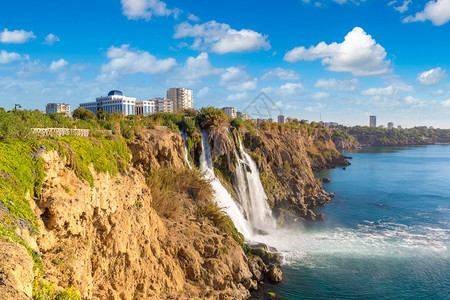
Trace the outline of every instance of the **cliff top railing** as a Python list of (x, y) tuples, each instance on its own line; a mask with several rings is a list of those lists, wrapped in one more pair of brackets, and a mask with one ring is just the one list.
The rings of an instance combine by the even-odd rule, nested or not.
[(62, 128), (31, 128), (32, 132), (37, 135), (41, 137), (59, 137), (63, 136), (72, 135), (84, 137), (88, 137), (90, 133), (90, 129), (82, 129)]

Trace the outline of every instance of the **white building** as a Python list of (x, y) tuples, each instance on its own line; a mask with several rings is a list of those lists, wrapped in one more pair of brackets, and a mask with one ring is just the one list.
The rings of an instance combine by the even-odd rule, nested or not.
[(157, 112), (157, 107), (156, 109), (155, 101), (151, 100), (146, 100), (148, 101), (137, 101), (136, 103), (135, 110), (135, 114), (145, 116), (150, 115), (156, 112)]
[(136, 98), (125, 97), (121, 91), (115, 90), (111, 90), (107, 96), (101, 97), (96, 98), (96, 102), (83, 103), (79, 106), (96, 113), (99, 111), (104, 111), (108, 113), (120, 113), (124, 115), (135, 115)]
[(70, 116), (70, 106), (69, 104), (59, 103), (48, 103), (46, 106), (46, 114), (55, 113), (62, 113), (66, 115), (66, 116)]
[(167, 98), (171, 100), (173, 108), (173, 112), (179, 112), (185, 110), (183, 109), (193, 108), (193, 91), (189, 89), (183, 88), (170, 88), (167, 92)]
[(154, 98), (151, 100), (155, 102), (156, 110), (156, 112), (161, 112), (173, 113), (174, 111), (173, 104), (172, 100), (165, 98)]
[(238, 117), (237, 116), (237, 111), (235, 107), (224, 107), (220, 109), (229, 117), (234, 118)]

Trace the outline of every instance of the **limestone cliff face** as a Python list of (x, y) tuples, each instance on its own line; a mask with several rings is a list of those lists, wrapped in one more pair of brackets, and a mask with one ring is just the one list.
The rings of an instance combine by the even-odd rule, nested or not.
[[(309, 134), (304, 130), (298, 130), (290, 128), (263, 130), (259, 129), (250, 131), (243, 127), (239, 131), (232, 129), (233, 135), (223, 128), (211, 127), (208, 131), (212, 152), (213, 160), (218, 171), (224, 175), (222, 179), (234, 182), (233, 172), (236, 161), (235, 152), (236, 147), (244, 147), (246, 152), (250, 154), (257, 164), (262, 182), (268, 197), (269, 203), (281, 223), (303, 219), (317, 219), (312, 209), (317, 205), (323, 205), (331, 199), (332, 195), (324, 191), (319, 180), (314, 177), (313, 170), (333, 167), (339, 164), (348, 164), (344, 157), (337, 151), (331, 139), (330, 133), (326, 130)], [(243, 145), (239, 145), (237, 134), (241, 136)], [(234, 192), (231, 184), (230, 193)]]
[(315, 178), (312, 169), (313, 160), (309, 157), (307, 149), (311, 146), (312, 138), (307, 137), (303, 131), (295, 130), (287, 130), (281, 131), (277, 130), (263, 131), (261, 130), (257, 132), (242, 131), (244, 146), (257, 162), (263, 184), (274, 212), (278, 218), (280, 224), (285, 222), (294, 221), (301, 219), (310, 219), (314, 220), (316, 217), (312, 209), (315, 205), (323, 205), (331, 199), (331, 195), (324, 191), (319, 180)]
[(153, 209), (154, 201), (145, 176), (147, 171), (163, 168), (175, 169), (184, 168), (182, 140), (178, 134), (162, 130), (151, 130), (144, 133), (143, 137), (130, 145), (133, 155), (133, 166), (114, 177), (97, 173), (91, 168), (94, 179), (94, 187), (79, 179), (72, 170), (68, 169), (64, 160), (54, 151), (43, 154), (46, 174), (41, 196), (35, 203), (35, 213), (39, 220), (41, 231), (37, 241), (44, 265), (44, 280), (55, 283), (57, 289), (74, 285), (87, 299), (243, 299), (250, 297), (248, 289), (257, 286), (249, 269), (247, 259), (240, 245), (229, 235), (207, 219), (199, 218), (195, 213), (195, 198), (185, 199), (186, 206), (175, 217), (167, 218), (160, 215)]

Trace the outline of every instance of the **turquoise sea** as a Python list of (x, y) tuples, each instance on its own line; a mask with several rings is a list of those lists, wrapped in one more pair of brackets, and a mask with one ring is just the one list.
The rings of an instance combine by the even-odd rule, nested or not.
[(284, 281), (275, 287), (275, 292), (286, 299), (450, 299), (450, 145), (434, 145), (411, 147), (376, 147), (362, 149), (345, 155), (352, 156), (351, 165), (321, 172), (317, 176), (330, 178), (331, 182), (324, 185), (325, 189), (336, 194), (335, 198), (317, 212), (326, 214), (325, 222), (311, 222), (301, 227), (289, 229), (279, 246), (285, 254)]

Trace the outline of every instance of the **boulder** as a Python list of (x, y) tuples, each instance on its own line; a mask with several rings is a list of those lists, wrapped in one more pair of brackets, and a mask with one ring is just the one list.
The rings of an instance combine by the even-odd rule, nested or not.
[(323, 179), (322, 177), (322, 182), (325, 183), (329, 183), (330, 181), (330, 179), (326, 177), (324, 177)]
[(269, 270), (265, 275), (270, 281), (275, 282), (280, 282), (282, 279), (282, 272), (280, 268), (275, 266), (272, 266)]

